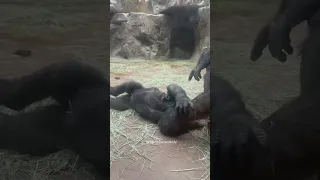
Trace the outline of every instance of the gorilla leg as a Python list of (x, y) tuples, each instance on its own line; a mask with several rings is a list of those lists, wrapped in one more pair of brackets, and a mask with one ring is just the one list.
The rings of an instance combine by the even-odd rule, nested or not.
[(126, 95), (122, 96), (114, 98), (110, 97), (110, 109), (114, 109), (116, 110), (123, 111), (127, 110), (131, 108), (130, 104), (130, 100), (131, 96), (129, 95)]
[(51, 106), (38, 109), (28, 113), (23, 113), (16, 116), (11, 116), (3, 115), (0, 119), (1, 124), (0, 127), (0, 148), (11, 149), (15, 150), (22, 154), (29, 154), (35, 156), (41, 156), (59, 151), (61, 149), (57, 147), (59, 144), (63, 144), (61, 136), (62, 129), (65, 112), (63, 107), (59, 105), (51, 105)]
[(119, 85), (118, 86), (110, 87), (110, 95), (117, 96), (121, 94), (126, 92), (127, 94), (131, 95), (135, 90), (139, 89), (144, 88), (142, 84), (135, 81), (128, 81), (130, 82), (126, 82)]
[(92, 163), (96, 170), (107, 179), (108, 177), (108, 168), (110, 164), (109, 159), (110, 154), (109, 149), (110, 148), (108, 143), (109, 139), (109, 126), (110, 121), (109, 110), (109, 100), (110, 96), (109, 92), (109, 88), (90, 88), (86, 89), (80, 89), (78, 93), (75, 96), (71, 103), (73, 113), (71, 118), (73, 118), (74, 125), (69, 130), (65, 130), (68, 144), (68, 147), (78, 154), (90, 163)]
[(76, 61), (67, 61), (65, 62), (50, 65), (34, 73), (12, 81), (14, 84), (14, 89), (11, 94), (7, 97), (5, 102), (3, 105), (15, 110), (20, 110), (33, 103), (39, 100), (52, 96), (53, 98), (68, 107), (69, 102), (68, 102), (79, 89), (79, 88), (92, 87), (104, 87), (109, 86), (109, 81), (105, 79), (103, 74), (92, 66)]
[(304, 179), (317, 173), (320, 165), (319, 161), (320, 157), (319, 153), (320, 149), (319, 139), (320, 135), (320, 124), (319, 117), (320, 96), (313, 94), (313, 96), (301, 96), (284, 105), (279, 109), (267, 118), (263, 120), (261, 126), (266, 129), (268, 134), (265, 145), (270, 149), (274, 163), (275, 180), (286, 179), (291, 179), (291, 175), (295, 179)]

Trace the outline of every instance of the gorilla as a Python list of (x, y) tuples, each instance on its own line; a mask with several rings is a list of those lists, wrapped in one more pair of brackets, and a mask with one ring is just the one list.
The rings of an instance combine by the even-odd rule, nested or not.
[(318, 175), (320, 166), (320, 157), (319, 153), (320, 149), (319, 132), (320, 124), (317, 120), (319, 115), (318, 110), (320, 106), (320, 94), (315, 93), (311, 96), (300, 96), (282, 106), (259, 124), (245, 107), (240, 94), (229, 82), (213, 74), (211, 80), (211, 92), (215, 97), (215, 103), (211, 113), (211, 127), (213, 133), (211, 135), (211, 161), (212, 172), (214, 179), (243, 179), (280, 180), (284, 179), (299, 180), (303, 180)]
[(200, 80), (201, 76), (200, 72), (201, 72), (202, 69), (206, 68), (206, 73), (204, 76), (204, 92), (209, 92), (210, 90), (210, 68), (211, 70), (210, 63), (210, 47), (209, 47), (205, 49), (201, 55), (196, 66), (190, 73), (188, 78), (189, 82), (192, 78), (193, 77), (198, 81)]
[(167, 136), (178, 136), (203, 127), (204, 126), (195, 121), (209, 116), (210, 110), (209, 106), (210, 103), (209, 98), (210, 94), (206, 93), (201, 94), (192, 100), (190, 100), (185, 91), (179, 86), (175, 84), (170, 84), (167, 88), (167, 94), (154, 87), (148, 88), (143, 87), (143, 85), (134, 81), (130, 81), (110, 88), (110, 95), (117, 96), (123, 93), (128, 93), (125, 95), (114, 98), (110, 98), (110, 109), (122, 110), (133, 109), (143, 118), (153, 123), (158, 124), (161, 133)]
[(197, 6), (183, 5), (181, 6), (172, 6), (163, 10), (158, 14), (164, 14), (168, 19), (168, 24), (171, 29), (170, 36), (170, 58), (190, 59), (193, 54), (195, 50), (196, 42), (196, 33), (195, 29), (198, 25), (199, 19), (198, 9), (203, 6)]
[(267, 46), (269, 47), (269, 50), (272, 56), (282, 62), (286, 62), (286, 56), (285, 52), (289, 54), (293, 54), (293, 49), (290, 43), (290, 37), (289, 37), (291, 29), (295, 26), (306, 20), (308, 21), (309, 28), (312, 28), (314, 25), (314, 20), (311, 19), (319, 9), (320, 3), (318, 0), (308, 0), (304, 1), (300, 0), (282, 0), (281, 4), (278, 11), (275, 16), (271, 22), (266, 24), (260, 31), (257, 36), (254, 42), (251, 52), (251, 60), (255, 61), (261, 57), (263, 49)]
[[(57, 107), (50, 107), (46, 110), (38, 111), (28, 114), (22, 114), (15, 117), (1, 117), (2, 126), (0, 126), (2, 138), (0, 144), (4, 143), (2, 148), (15, 149), (21, 153), (26, 153), (36, 155), (40, 155), (56, 151), (61, 146), (72, 150), (77, 153), (84, 159), (94, 165), (95, 169), (106, 179), (108, 178), (109, 156), (109, 117), (109, 92), (110, 84), (100, 71), (86, 64), (75, 61), (68, 61), (50, 65), (31, 74), (12, 80), (0, 80), (0, 83), (9, 85), (2, 91), (6, 96), (1, 96), (2, 101), (0, 104), (16, 110), (20, 110), (29, 105), (44, 98), (51, 97), (58, 101), (61, 105)], [(7, 141), (5, 136), (9, 136)], [(71, 113), (66, 112), (70, 109)]]
[(257, 37), (251, 52), (251, 60), (257, 60), (260, 56), (263, 49), (268, 45), (272, 56), (284, 62), (286, 60), (286, 56), (282, 49), (288, 53), (287, 49), (290, 45), (290, 41), (289, 34), (292, 28), (293, 27), (298, 24), (305, 20), (309, 21), (308, 22), (309, 30), (309, 35), (304, 42), (300, 53), (301, 57), (300, 75), (301, 89), (300, 94), (307, 96), (317, 91), (320, 87), (320, 83), (317, 79), (317, 75), (319, 65), (320, 65), (318, 60), (320, 56), (318, 51), (320, 47), (319, 35), (320, 31), (319, 29), (320, 13), (320, 1), (316, 0), (300, 1), (287, 1), (283, 0), (279, 12), (275, 17), (273, 21), (272, 25), (269, 25), (269, 30), (264, 33), (261, 30)]
[[(64, 61), (66, 62), (52, 64), (41, 69), (31, 74), (15, 79), (9, 81), (5, 80), (0, 80), (0, 83), (8, 86), (2, 86), (0, 92), (2, 92), (6, 95), (4, 100), (0, 101), (0, 104), (14, 110), (21, 110), (32, 103), (43, 99), (49, 97), (51, 97), (56, 100), (61, 104), (68, 108), (69, 102), (75, 94), (80, 88), (89, 87), (105, 87), (110, 86), (108, 80), (106, 80), (103, 74), (92, 66), (76, 61)], [(3, 98), (4, 96), (0, 97)]]
[(263, 145), (265, 138), (265, 131), (260, 127), (259, 123), (247, 109), (240, 93), (226, 80), (212, 73), (211, 76), (211, 82), (210, 93), (214, 103), (211, 107), (210, 126), (211, 132), (211, 166), (213, 177), (213, 179), (229, 180), (234, 179), (259, 179), (264, 177), (266, 173), (264, 171), (268, 161), (266, 151)]
[(300, 96), (289, 102), (284, 105), (261, 122), (261, 126), (267, 133), (265, 142), (265, 146), (269, 151), (268, 155), (272, 165), (272, 171), (270, 170), (272, 173), (272, 179), (279, 180), (285, 179), (302, 180), (310, 178), (319, 175), (320, 163), (320, 143), (319, 139), (320, 135), (320, 121), (317, 119), (320, 118), (318, 111), (320, 104), (320, 94), (314, 94), (311, 96)]

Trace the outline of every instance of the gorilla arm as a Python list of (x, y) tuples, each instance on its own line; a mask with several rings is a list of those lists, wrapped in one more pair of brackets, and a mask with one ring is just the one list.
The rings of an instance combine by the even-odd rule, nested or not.
[(141, 117), (150, 121), (153, 123), (157, 124), (161, 118), (164, 114), (164, 112), (158, 111), (153, 109), (149, 107), (145, 104), (136, 104), (134, 108), (134, 109)]
[(200, 80), (201, 76), (200, 72), (201, 72), (202, 69), (207, 68), (210, 64), (210, 49), (206, 49), (201, 55), (196, 66), (190, 73), (188, 80), (190, 81), (192, 78), (193, 77), (198, 81)]
[(263, 49), (269, 44), (269, 48), (271, 55), (279, 60), (279, 61), (284, 62), (286, 61), (286, 54), (282, 50), (289, 54), (293, 54), (293, 49), (290, 43), (291, 41), (289, 36), (292, 28), (303, 21), (308, 19), (312, 17), (319, 8), (319, 0), (309, 0), (305, 1), (299, 0), (282, 0), (280, 7), (278, 11), (272, 21), (264, 26), (259, 32), (254, 42), (253, 47), (251, 51), (251, 55), (250, 60), (255, 61), (259, 59), (262, 54)]
[(316, 0), (295, 0), (294, 2), (290, 4), (290, 5), (279, 18), (275, 19), (274, 23), (271, 25), (269, 35), (269, 50), (272, 56), (282, 61), (286, 58), (286, 57), (285, 53), (281, 50), (290, 42), (287, 42), (289, 38), (286, 38), (290, 32), (293, 27), (310, 18), (316, 13), (320, 6), (320, 1)]
[(187, 115), (188, 113), (188, 109), (191, 107), (193, 107), (193, 105), (190, 99), (187, 95), (183, 88), (175, 84), (170, 84), (167, 88), (167, 96), (175, 101), (178, 114), (183, 114)]

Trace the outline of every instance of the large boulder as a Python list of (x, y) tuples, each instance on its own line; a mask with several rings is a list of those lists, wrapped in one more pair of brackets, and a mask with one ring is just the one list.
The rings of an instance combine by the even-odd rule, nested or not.
[(149, 6), (154, 14), (158, 14), (161, 11), (167, 8), (172, 6), (183, 5), (193, 5), (208, 6), (210, 4), (209, 1), (210, 0), (150, 0), (148, 1), (149, 5)]
[(114, 15), (111, 21), (110, 28), (111, 34), (110, 41), (110, 56), (119, 56), (126, 59), (132, 58), (151, 59), (155, 59), (158, 57), (166, 56), (169, 50), (169, 34), (170, 30), (166, 25), (166, 21), (163, 15), (157, 15), (135, 12), (130, 13), (118, 13)]

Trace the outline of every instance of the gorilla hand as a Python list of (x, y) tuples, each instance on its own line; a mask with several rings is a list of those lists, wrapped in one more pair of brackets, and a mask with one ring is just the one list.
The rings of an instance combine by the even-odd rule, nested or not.
[(196, 68), (192, 70), (189, 75), (188, 80), (190, 81), (192, 78), (193, 76), (195, 80), (196, 79), (198, 81), (202, 78), (201, 75), (200, 71), (198, 70), (196, 69), (198, 68)]
[(176, 107), (178, 114), (188, 116), (189, 112), (189, 109), (193, 107), (193, 104), (190, 99), (186, 96), (182, 97), (180, 97), (176, 99)]
[(264, 49), (265, 48), (269, 45), (269, 49), (273, 57), (278, 57), (278, 58), (281, 62), (285, 62), (286, 60), (286, 55), (282, 50), (282, 49), (288, 54), (292, 54), (293, 52), (293, 48), (290, 44), (291, 40), (290, 39), (290, 32), (286, 33), (282, 32), (281, 28), (278, 28), (274, 25), (268, 24), (262, 28), (258, 34), (254, 42), (254, 44), (251, 50), (251, 55), (250, 60), (254, 61), (258, 60), (261, 56)]
[(265, 137), (264, 131), (260, 129), (257, 123), (254, 123), (246, 117), (235, 117), (223, 122), (211, 122), (212, 128), (211, 126), (212, 131), (211, 138), (213, 139), (213, 143), (211, 146), (211, 152), (213, 156), (213, 163), (214, 177), (218, 178), (221, 177), (233, 177), (242, 176), (248, 172), (252, 164), (252, 154), (257, 148), (262, 146), (263, 140)]
[(293, 48), (290, 44), (291, 40), (290, 39), (290, 33), (291, 29), (287, 29), (281, 19), (282, 18), (278, 18), (270, 27), (268, 40), (269, 42), (269, 50), (272, 56), (282, 62), (285, 62), (287, 58), (286, 52), (288, 54), (292, 54), (293, 52)]

